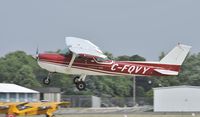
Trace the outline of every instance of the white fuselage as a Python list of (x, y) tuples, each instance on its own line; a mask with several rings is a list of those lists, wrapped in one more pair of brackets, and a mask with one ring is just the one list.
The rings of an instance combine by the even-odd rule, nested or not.
[(38, 61), (39, 66), (44, 69), (49, 70), (47, 71), (54, 72), (68, 74), (83, 75), (81, 74), (94, 75), (109, 75), (105, 73), (101, 73), (96, 71), (92, 71), (92, 69), (90, 70), (84, 70), (83, 68), (79, 67), (72, 66), (71, 68), (68, 68), (68, 65), (63, 65), (55, 63), (53, 63), (42, 61)]

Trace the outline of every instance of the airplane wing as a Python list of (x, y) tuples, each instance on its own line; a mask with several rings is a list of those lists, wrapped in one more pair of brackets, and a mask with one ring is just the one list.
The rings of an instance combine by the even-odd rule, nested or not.
[(0, 110), (8, 109), (10, 105), (16, 105), (17, 107), (21, 107), (29, 103), (27, 102), (3, 102), (5, 103), (0, 103)]
[(44, 102), (46, 103), (41, 103), (40, 107), (39, 105), (38, 108), (40, 110), (46, 110), (50, 108), (52, 108), (52, 106), (65, 106), (71, 104), (68, 102)]
[(73, 37), (66, 37), (65, 42), (66, 40), (66, 44), (67, 46), (70, 50), (71, 51), (76, 54), (85, 54), (93, 56), (96, 56), (102, 58), (106, 58), (107, 56), (103, 54), (103, 53), (97, 46), (90, 42), (90, 41), (79, 38)]
[(25, 105), (29, 102), (2, 102), (1, 101), (0, 106), (4, 106), (5, 104), (5, 106), (14, 105), (18, 106)]
[(167, 70), (158, 69), (154, 69), (155, 71), (161, 74), (166, 75), (178, 75), (178, 72), (177, 71)]
[(0, 105), (0, 110), (4, 110), (9, 108), (9, 105), (4, 105), (2, 102)]

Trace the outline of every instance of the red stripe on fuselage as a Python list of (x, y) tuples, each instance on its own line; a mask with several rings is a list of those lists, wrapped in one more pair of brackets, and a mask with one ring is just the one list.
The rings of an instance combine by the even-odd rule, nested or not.
[[(180, 67), (179, 65), (173, 65), (161, 64), (151, 63), (141, 62), (123, 61), (116, 61), (111, 64), (96, 63), (94, 59), (95, 58), (86, 58), (88, 57), (82, 58), (84, 57), (80, 58), (79, 57), (77, 58), (76, 58), (73, 64), (73, 66), (81, 67), (81, 69), (83, 68), (87, 68), (95, 70), (99, 70), (107, 72), (117, 73), (121, 73), (129, 75), (136, 75), (155, 76), (161, 76), (163, 75), (159, 73), (154, 70), (155, 69), (162, 69), (175, 71), (179, 71)], [(72, 57), (71, 55), (67, 55), (67, 56), (59, 54), (54, 54), (50, 53), (52, 54), (40, 54), (39, 56), (39, 60), (55, 63), (66, 65), (68, 65)], [(110, 61), (106, 61), (107, 63)]]

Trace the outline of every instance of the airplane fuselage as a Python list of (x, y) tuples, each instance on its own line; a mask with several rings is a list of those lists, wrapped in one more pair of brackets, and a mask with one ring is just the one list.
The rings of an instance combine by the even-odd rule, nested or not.
[(66, 55), (49, 53), (47, 54), (40, 54), (38, 57), (38, 63), (42, 68), (47, 70), (51, 72), (55, 72), (67, 74), (71, 74), (80, 75), (84, 74), (91, 75), (110, 75), (114, 76), (121, 75), (133, 75), (140, 76), (138, 75), (147, 76), (163, 76), (163, 74), (161, 74), (154, 69), (157, 69), (166, 70), (179, 71), (180, 67), (179, 65), (160, 64), (160, 63), (153, 62), (149, 62), (141, 61), (143, 62), (131, 61), (121, 61), (105, 60), (103, 61), (99, 60), (93, 56), (81, 55), (77, 57), (70, 68), (68, 67), (70, 62), (72, 58), (72, 54)]
[(43, 78), (43, 83), (47, 85), (50, 84), (50, 79), (53, 73), (58, 73), (71, 74), (76, 75), (73, 80), (73, 82), (76, 86), (76, 88), (83, 91), (86, 87), (85, 79), (87, 75), (107, 75), (116, 76), (120, 75), (139, 76), (173, 76), (178, 75), (179, 71), (180, 71), (180, 67), (185, 59), (191, 47), (187, 45), (179, 44), (176, 46), (165, 56), (158, 62), (138, 61), (118, 61), (108, 60), (106, 55), (94, 44), (88, 40), (83, 39), (74, 37), (66, 37), (65, 41), (66, 47), (58, 53), (49, 53), (39, 54), (39, 56), (37, 51), (37, 60), (40, 67), (49, 71), (47, 77)]

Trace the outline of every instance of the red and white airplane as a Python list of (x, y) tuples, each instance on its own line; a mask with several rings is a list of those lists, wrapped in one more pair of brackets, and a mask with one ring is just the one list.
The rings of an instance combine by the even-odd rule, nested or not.
[(138, 61), (117, 61), (109, 60), (97, 46), (90, 42), (90, 41), (74, 37), (66, 37), (66, 48), (59, 53), (47, 53), (39, 54), (37, 58), (38, 63), (40, 67), (49, 71), (49, 73), (47, 77), (42, 80), (44, 84), (50, 84), (50, 78), (52, 73), (58, 73), (71, 74), (78, 75), (74, 78), (74, 82), (78, 90), (84, 90), (86, 86), (85, 82), (84, 82), (87, 75), (109, 75), (116, 76), (120, 75), (139, 76), (171, 76), (178, 75), (180, 67), (187, 55), (191, 47), (183, 44), (179, 44), (172, 50), (162, 59), (158, 62)]

